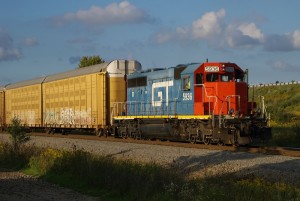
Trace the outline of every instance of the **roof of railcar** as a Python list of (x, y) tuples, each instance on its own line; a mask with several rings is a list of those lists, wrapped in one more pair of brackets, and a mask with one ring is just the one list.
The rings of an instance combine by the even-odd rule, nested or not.
[(47, 76), (45, 80), (44, 79), (44, 83), (68, 78), (73, 77), (84, 75), (91, 74), (103, 71), (111, 62), (107, 62), (103, 63), (87, 67), (79, 68), (69, 71), (56, 74)]
[[(114, 60), (112, 61), (103, 63), (76, 69), (52, 75), (45, 76), (37, 78), (19, 82), (11, 84), (9, 84), (1, 88), (0, 86), (0, 90), (7, 89), (12, 89), (32, 85), (45, 83), (53, 81), (65, 79), (78, 76), (92, 74), (105, 71), (105, 69), (109, 68), (109, 65), (116, 61), (124, 61), (122, 60)], [(134, 62), (138, 62), (136, 61), (134, 60)]]
[(43, 84), (41, 83), (49, 82), (57, 80), (64, 79), (72, 77), (100, 72), (110, 64), (110, 62), (104, 62), (106, 63), (99, 64), (92, 66), (81, 68), (80, 68), (73, 70), (52, 75), (46, 76), (41, 77), (28, 80), (15, 83), (6, 85), (5, 87), (0, 88), (0, 90), (7, 89), (12, 89), (27, 86), (38, 84)]
[(33, 85), (38, 84), (40, 84), (44, 81), (45, 77), (44, 75), (43, 77), (41, 77), (29, 80), (19, 82), (11, 84), (6, 85), (5, 88), (6, 89), (12, 89), (21, 87)]

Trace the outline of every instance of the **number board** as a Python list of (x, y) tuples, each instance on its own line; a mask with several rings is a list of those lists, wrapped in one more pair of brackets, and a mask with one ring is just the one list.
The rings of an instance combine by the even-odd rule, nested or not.
[(206, 66), (205, 68), (205, 72), (219, 72), (219, 67), (217, 66)]
[(183, 93), (183, 101), (189, 101), (193, 99), (193, 94), (191, 93)]

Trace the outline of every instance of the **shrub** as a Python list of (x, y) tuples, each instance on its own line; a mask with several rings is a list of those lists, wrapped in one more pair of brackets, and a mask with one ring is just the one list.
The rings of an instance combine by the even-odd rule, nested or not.
[(28, 135), (27, 135), (23, 126), (21, 126), (21, 120), (16, 117), (15, 116), (12, 120), (12, 126), (8, 128), (8, 131), (10, 134), (11, 141), (13, 148), (14, 153), (18, 155), (20, 150), (20, 147), (26, 142), (30, 139)]

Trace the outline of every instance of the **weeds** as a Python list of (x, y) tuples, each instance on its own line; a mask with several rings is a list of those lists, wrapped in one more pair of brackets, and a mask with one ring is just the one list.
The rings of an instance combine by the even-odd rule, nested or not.
[(21, 147), (25, 142), (29, 141), (30, 138), (29, 137), (26, 133), (24, 127), (21, 126), (21, 120), (16, 117), (15, 117), (11, 120), (12, 122), (12, 126), (8, 128), (8, 132), (10, 133), (11, 142), (12, 144), (13, 150), (17, 156), (18, 152), (19, 153)]
[[(271, 118), (280, 124), (293, 123), (299, 124), (300, 122), (300, 85), (287, 85), (283, 86), (278, 86), (260, 87), (255, 89), (255, 97), (262, 96), (266, 97), (265, 98), (267, 109), (271, 114)], [(251, 97), (251, 93), (250, 96), (248, 97)]]
[[(75, 181), (85, 186), (95, 187), (116, 193), (120, 196), (125, 196), (129, 195), (133, 200), (138, 199), (145, 199), (162, 191), (164, 186), (168, 186), (169, 183), (177, 183), (184, 178), (182, 178), (172, 170), (161, 167), (155, 164), (142, 164), (127, 160), (116, 160), (112, 158), (103, 156), (96, 156), (82, 150), (65, 151), (49, 149), (46, 149), (38, 156), (31, 158), (29, 166), (32, 169), (38, 170), (43, 177), (51, 180), (58, 175), (68, 180)], [(63, 185), (71, 185), (65, 181), (61, 181)], [(74, 188), (83, 188), (82, 186), (78, 186), (75, 184)]]
[(270, 112), (272, 121), (272, 139), (269, 144), (273, 146), (298, 147), (300, 147), (300, 85), (285, 85), (283, 86), (277, 86), (259, 87), (255, 89), (255, 97), (261, 96), (265, 97), (266, 104), (268, 112)]
[[(144, 164), (139, 163), (129, 160), (118, 160), (111, 157), (94, 155), (83, 150), (75, 148), (71, 151), (51, 149), (52, 148), (39, 149), (35, 147), (28, 147), (24, 146), (20, 150), (20, 154), (24, 156), (24, 161), (22, 167), (28, 173), (34, 174), (42, 178), (66, 187), (71, 188), (83, 193), (100, 197), (101, 200), (137, 200), (152, 201), (156, 200), (171, 201), (177, 200), (184, 201), (213, 200), (300, 200), (300, 192), (298, 188), (284, 184), (274, 183), (270, 183), (258, 178), (250, 178), (238, 179), (232, 175), (220, 175), (215, 177), (200, 179), (189, 179), (175, 168), (163, 167), (154, 163)], [(0, 168), (11, 158), (8, 143), (0, 143)]]
[(0, 145), (0, 162), (1, 166), (3, 166), (7, 168), (11, 168), (16, 169), (22, 168), (27, 164), (29, 160), (34, 154), (38, 149), (32, 146), (25, 146), (25, 143), (30, 139), (28, 135), (26, 133), (24, 127), (21, 126), (20, 121), (20, 120), (16, 117), (12, 119), (12, 125), (9, 129), (8, 127), (8, 131), (10, 134), (10, 142), (2, 143)]
[(298, 124), (277, 124), (273, 125), (272, 132), (272, 138), (270, 142), (270, 145), (274, 146), (293, 147), (300, 147), (300, 123), (296, 123)]

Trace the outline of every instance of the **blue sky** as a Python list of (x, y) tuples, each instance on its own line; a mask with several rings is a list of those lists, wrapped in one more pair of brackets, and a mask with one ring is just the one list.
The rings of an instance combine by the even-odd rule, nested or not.
[(238, 63), (243, 69), (248, 68), (250, 72), (250, 83), (256, 84), (284, 81), (300, 80), (300, 0), (254, 0), (250, 1), (238, 0), (184, 0), (130, 0), (126, 1), (96, 0), (73, 1), (69, 0), (53, 0), (49, 1), (33, 0), (20, 1), (14, 0), (2, 0), (0, 10), (0, 85), (6, 84), (75, 69), (79, 63), (80, 57), (85, 56), (99, 55), (106, 61), (117, 59), (134, 59), (140, 61), (144, 69), (156, 67), (168, 67), (183, 63), (210, 61), (228, 61)]

